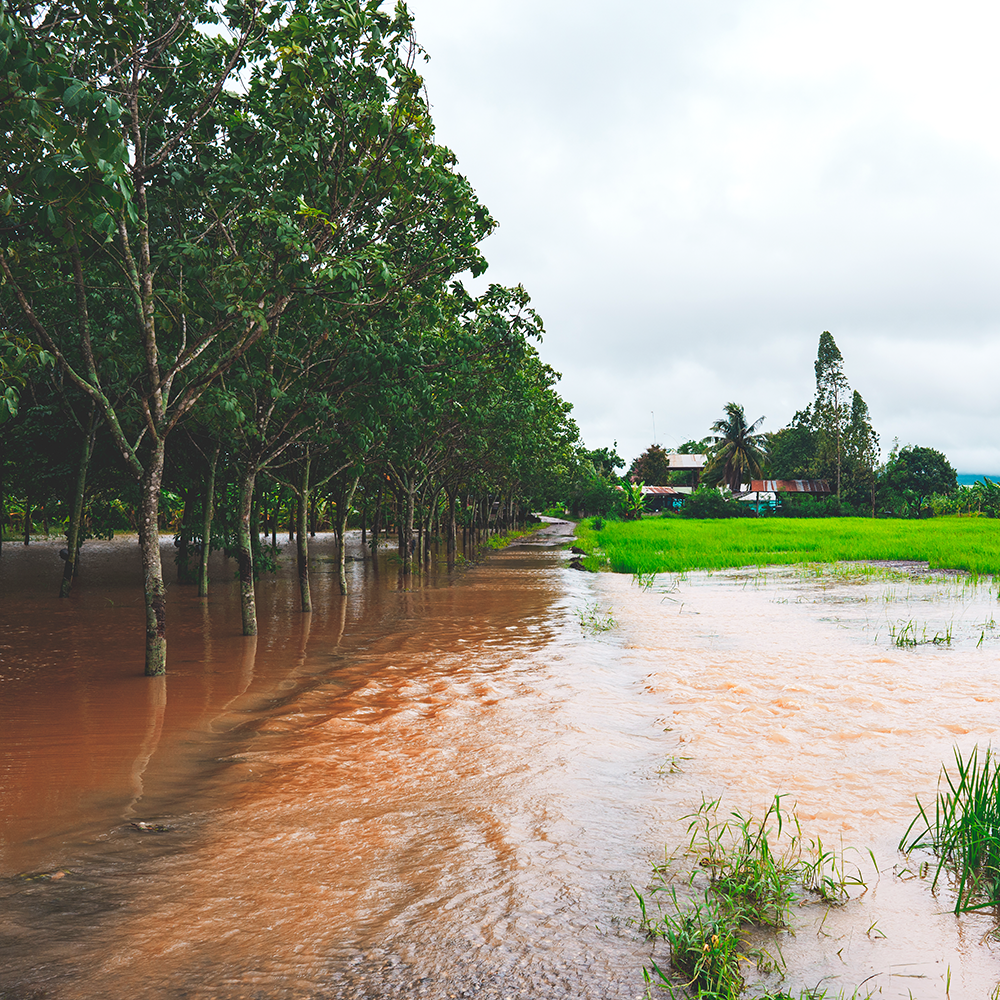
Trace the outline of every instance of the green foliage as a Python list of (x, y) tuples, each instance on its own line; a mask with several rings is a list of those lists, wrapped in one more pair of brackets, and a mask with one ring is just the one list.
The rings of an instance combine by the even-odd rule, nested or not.
[(714, 486), (705, 485), (696, 489), (684, 499), (680, 511), (681, 517), (696, 519), (713, 519), (752, 516), (753, 511), (736, 501), (728, 491), (721, 490)]
[(888, 501), (894, 511), (905, 516), (921, 516), (927, 500), (934, 494), (947, 494), (955, 490), (957, 482), (957, 473), (941, 452), (931, 448), (908, 446), (902, 449), (894, 448), (886, 464), (882, 479), (882, 484)]
[(804, 494), (779, 491), (777, 496), (779, 507), (770, 515), (791, 518), (810, 518), (853, 516), (857, 514), (846, 501), (838, 500), (836, 496), (827, 496), (819, 499)]
[(971, 485), (958, 486), (953, 492), (932, 494), (925, 502), (935, 515), (967, 515), (991, 517), (1000, 517), (1000, 483), (993, 482), (987, 476)]
[(625, 466), (625, 462), (617, 452), (617, 441), (609, 448), (602, 448), (590, 450), (583, 450), (581, 454), (583, 459), (590, 461), (598, 475), (607, 478), (613, 478), (616, 474), (616, 470)]
[(18, 337), (6, 331), (0, 331), (0, 425), (17, 416), (18, 412), (20, 392), (27, 383), (29, 375), (36, 369), (54, 365), (55, 359), (53, 355), (22, 337)]
[(644, 482), (633, 483), (623, 479), (618, 495), (616, 511), (624, 520), (633, 520), (640, 519), (646, 505), (646, 498), (643, 492)]
[(646, 518), (639, 522), (606, 522), (599, 532), (586, 525), (578, 529), (579, 544), (590, 553), (597, 555), (615, 572), (638, 574), (747, 566), (873, 560), (927, 560), (932, 568), (958, 569), (981, 574), (1000, 574), (1000, 536), (986, 518), (945, 518), (919, 521), (839, 517), (811, 520), (752, 518), (705, 520), (678, 518)]
[(1000, 761), (989, 746), (980, 758), (978, 745), (966, 759), (956, 747), (954, 773), (942, 768), (933, 817), (917, 799), (918, 814), (900, 841), (899, 850), (929, 849), (939, 857), (931, 887), (936, 887), (944, 871), (954, 874), (957, 885), (954, 911), (958, 913), (1000, 907)]
[(767, 434), (768, 471), (771, 477), (779, 479), (789, 479), (812, 478), (815, 472), (815, 464), (817, 449), (817, 436), (813, 427), (811, 406), (807, 406), (805, 410), (796, 412), (788, 426)]

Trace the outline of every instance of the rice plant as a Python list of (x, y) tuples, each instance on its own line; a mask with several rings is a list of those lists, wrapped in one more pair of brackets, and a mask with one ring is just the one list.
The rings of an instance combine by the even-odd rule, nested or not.
[(981, 756), (976, 745), (967, 759), (955, 748), (955, 774), (942, 767), (933, 814), (917, 799), (918, 813), (900, 841), (899, 848), (905, 852), (920, 848), (930, 849), (938, 858), (931, 887), (935, 889), (944, 872), (953, 874), (957, 887), (955, 914), (1000, 906), (1000, 761), (989, 746)]
[[(926, 561), (931, 569), (962, 569), (971, 574), (968, 583), (975, 586), (987, 574), (1000, 574), (1000, 538), (987, 519), (941, 517), (918, 521), (867, 518), (690, 520), (653, 518), (627, 522), (605, 521), (599, 529), (592, 521), (581, 521), (577, 530), (577, 543), (614, 571), (635, 574), (800, 563), (812, 564), (869, 561)], [(896, 571), (882, 567), (877, 574), (892, 579)]]
[(851, 886), (865, 887), (859, 868), (849, 870), (842, 855), (825, 848), (819, 839), (805, 842), (798, 819), (793, 812), (788, 816), (781, 810), (780, 795), (775, 797), (759, 821), (735, 811), (725, 822), (718, 819), (718, 801), (706, 801), (689, 819), (690, 848), (704, 854), (701, 864), (711, 872), (714, 888), (728, 897), (740, 901), (743, 918), (759, 926), (785, 927), (790, 906), (808, 892), (827, 903), (846, 902)]
[(900, 648), (912, 647), (918, 645), (918, 641), (916, 634), (916, 626), (912, 619), (905, 622), (901, 621), (894, 625), (890, 624), (889, 629), (890, 637), (895, 645)]
[[(804, 844), (797, 818), (784, 815), (777, 795), (759, 821), (734, 812), (727, 819), (719, 819), (719, 800), (705, 800), (688, 819), (689, 848), (698, 859), (698, 869), (689, 876), (692, 887), (701, 872), (708, 871), (711, 884), (693, 899), (680, 900), (676, 887), (665, 884), (666, 865), (655, 869), (657, 879), (649, 893), (667, 893), (666, 905), (658, 903), (658, 914), (650, 914), (644, 896), (633, 887), (642, 914), (641, 925), (652, 936), (668, 940), (673, 976), (654, 963), (644, 973), (648, 984), (660, 986), (676, 996), (675, 990), (688, 990), (704, 1000), (732, 1000), (742, 994), (744, 987), (742, 965), (754, 958), (759, 968), (774, 968), (777, 962), (765, 952), (746, 952), (745, 939), (750, 928), (783, 928), (788, 925), (791, 906), (811, 894), (828, 904), (847, 900), (847, 885), (864, 885), (861, 876), (845, 876), (843, 861), (817, 841)], [(807, 991), (802, 997), (825, 995)]]
[[(706, 893), (702, 901), (682, 907), (673, 891), (673, 911), (663, 915), (660, 934), (669, 942), (672, 967), (684, 979), (683, 988), (694, 991), (697, 997), (715, 1000), (736, 1000), (743, 991), (744, 983), (739, 962), (746, 957), (740, 953), (739, 921), (733, 919), (722, 901)], [(674, 995), (674, 981), (654, 963), (652, 971), (661, 985)]]
[(618, 624), (611, 611), (601, 609), (595, 602), (578, 611), (578, 616), (582, 629), (593, 634), (598, 634), (615, 628)]

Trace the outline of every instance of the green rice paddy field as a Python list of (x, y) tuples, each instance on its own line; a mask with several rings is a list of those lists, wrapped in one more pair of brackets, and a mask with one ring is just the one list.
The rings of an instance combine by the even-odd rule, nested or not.
[(692, 520), (656, 517), (634, 522), (605, 521), (598, 530), (592, 518), (579, 523), (576, 541), (589, 554), (584, 561), (588, 568), (609, 568), (615, 572), (638, 574), (781, 564), (881, 560), (915, 560), (928, 562), (931, 569), (955, 569), (983, 575), (1000, 575), (1000, 520), (975, 517), (943, 517), (917, 521), (865, 518)]

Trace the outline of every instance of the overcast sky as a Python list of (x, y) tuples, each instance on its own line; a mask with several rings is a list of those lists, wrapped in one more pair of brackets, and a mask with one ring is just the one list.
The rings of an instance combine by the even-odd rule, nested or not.
[(820, 334), (830, 329), (844, 357), (846, 376), (867, 402), (886, 455), (894, 440), (941, 449), (959, 471), (1000, 473), (1000, 10), (996, 3), (762, 0), (630, 0), (616, 5), (583, 0), (409, 0), (419, 40), (432, 59), (423, 69), (440, 142), (449, 146), (501, 228), (484, 245), (489, 281), (524, 284), (547, 327), (540, 355), (564, 375), (560, 385), (589, 448), (613, 444), (631, 461), (655, 440), (668, 448), (705, 435), (731, 399), (776, 431), (814, 397), (814, 359)]

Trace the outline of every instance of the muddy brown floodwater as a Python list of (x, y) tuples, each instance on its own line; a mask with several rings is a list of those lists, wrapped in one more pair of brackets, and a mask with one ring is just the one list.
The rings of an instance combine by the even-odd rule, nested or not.
[[(659, 577), (645, 590), (626, 577), (578, 573), (567, 568), (566, 526), (555, 525), (475, 566), (402, 582), (390, 559), (377, 566), (352, 549), (349, 597), (340, 597), (330, 539), (314, 545), (314, 613), (298, 614), (295, 581), (288, 571), (260, 582), (260, 636), (243, 638), (232, 564), (217, 562), (207, 602), (176, 583), (169, 589), (170, 671), (166, 678), (141, 677), (142, 613), (135, 539), (87, 544), (74, 597), (58, 601), (58, 542), (3, 546), (0, 579), (0, 998), (201, 998), (564, 997), (622, 1000), (640, 996), (651, 947), (636, 930), (632, 886), (648, 882), (651, 864), (685, 844), (685, 817), (706, 798), (722, 797), (723, 810), (762, 811), (776, 793), (798, 814), (805, 835), (847, 849), (863, 871), (868, 889), (841, 908), (802, 907), (777, 944), (787, 963), (786, 990), (818, 985), (891, 997), (988, 997), (1000, 977), (991, 917), (950, 915), (947, 891), (936, 897), (894, 849), (919, 794), (927, 796), (952, 748), (988, 744), (1000, 720), (996, 595), (985, 585), (844, 579), (788, 571)], [(949, 629), (950, 643), (894, 644), (906, 620), (925, 637)], [(682, 884), (695, 860), (677, 855), (676, 878)]]

